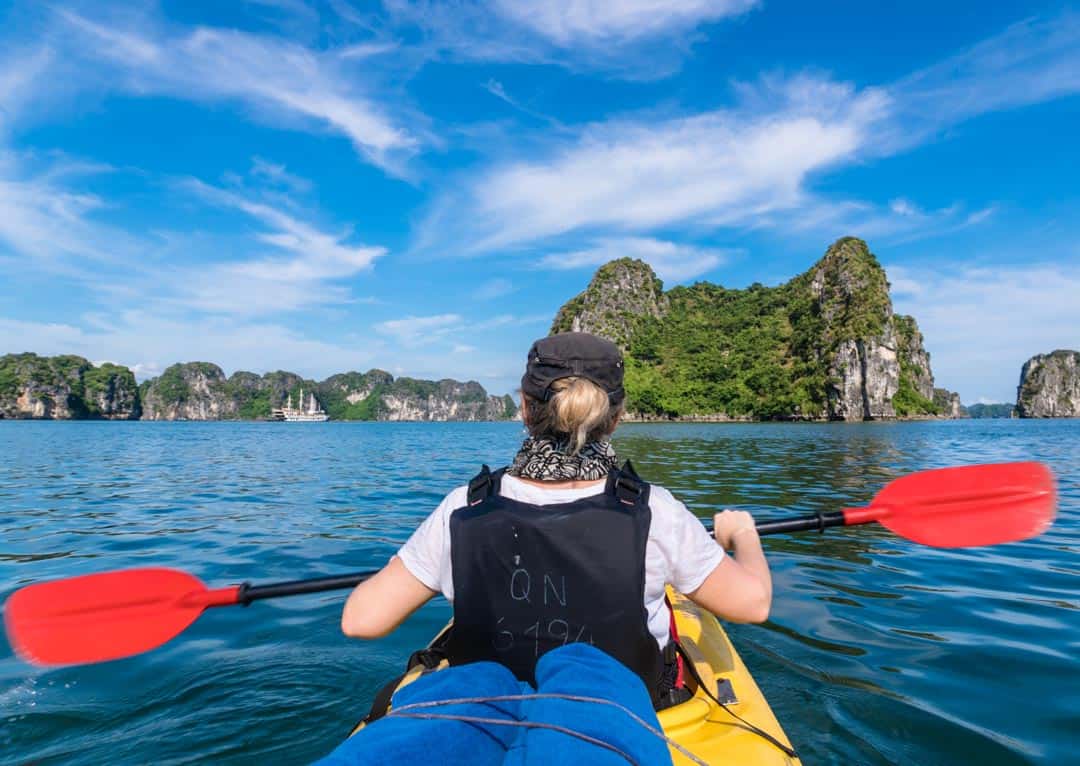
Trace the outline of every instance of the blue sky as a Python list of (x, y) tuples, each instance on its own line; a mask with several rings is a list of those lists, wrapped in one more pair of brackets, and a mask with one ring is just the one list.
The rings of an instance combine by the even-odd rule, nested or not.
[(378, 366), (401, 376), (475, 378), (497, 393), (513, 390), (530, 340), (545, 334), (557, 307), (585, 287), (597, 265), (624, 254), (649, 260), (668, 286), (704, 278), (730, 287), (781, 282), (805, 270), (841, 235), (863, 236), (889, 271), (896, 310), (914, 314), (924, 333), (938, 384), (960, 392), (964, 402), (1013, 400), (1021, 363), (1035, 353), (1080, 345), (1080, 12), (1068, 5), (1036, 3), (817, 4), (744, 0), (501, 0), (442, 3), (252, 0), (240, 3), (0, 3), (0, 352), (74, 353), (130, 365), (142, 379), (179, 360), (209, 360), (231, 371), (288, 369), (313, 377)]

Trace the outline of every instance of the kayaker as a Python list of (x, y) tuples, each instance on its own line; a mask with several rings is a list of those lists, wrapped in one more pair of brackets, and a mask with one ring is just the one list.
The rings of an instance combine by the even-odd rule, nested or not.
[(727, 509), (714, 516), (715, 540), (705, 530), (699, 519), (665, 489), (640, 480), (628, 462), (620, 468), (610, 439), (623, 413), (623, 357), (614, 343), (586, 333), (564, 333), (537, 340), (530, 349), (522, 382), (522, 415), (528, 435), (509, 467), (492, 472), (485, 467), (471, 482), (449, 493), (383, 569), (351, 592), (342, 614), (342, 629), (347, 636), (366, 638), (385, 636), (439, 591), (454, 605), (454, 627), (443, 649), (452, 666), (486, 659), (502, 663), (523, 681), (533, 681), (536, 662), (549, 649), (572, 642), (590, 642), (622, 662), (641, 677), (658, 707), (670, 704), (678, 673), (665, 588), (669, 584), (718, 617), (735, 622), (762, 622), (768, 617), (772, 594), (771, 577), (751, 514)]

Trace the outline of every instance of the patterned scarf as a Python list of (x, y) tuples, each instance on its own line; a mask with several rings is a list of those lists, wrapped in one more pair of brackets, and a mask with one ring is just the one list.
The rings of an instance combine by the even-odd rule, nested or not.
[(611, 470), (617, 467), (617, 458), (611, 442), (607, 440), (588, 442), (575, 456), (567, 453), (568, 442), (557, 442), (552, 439), (527, 437), (507, 471), (511, 476), (544, 481), (594, 480), (606, 477)]

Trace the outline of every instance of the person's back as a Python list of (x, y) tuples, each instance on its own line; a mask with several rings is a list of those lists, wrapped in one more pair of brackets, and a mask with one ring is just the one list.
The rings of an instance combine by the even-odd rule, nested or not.
[[(766, 619), (772, 592), (768, 570), (750, 514), (726, 511), (716, 516), (715, 542), (696, 518), (665, 489), (642, 482), (627, 463), (621, 469), (609, 439), (623, 411), (622, 358), (615, 344), (585, 333), (568, 333), (539, 340), (531, 348), (522, 385), (522, 414), (529, 436), (508, 468), (489, 473), (486, 467), (472, 482), (451, 492), (378, 576), (357, 587), (346, 604), (341, 625), (348, 636), (372, 637), (386, 634), (435, 593), (441, 591), (454, 606), (454, 627), (445, 650), (452, 665), (494, 659), (531, 682), (537, 659), (552, 648), (573, 642), (589, 642), (616, 658), (640, 676), (657, 704), (671, 689), (677, 675), (664, 588), (669, 584), (725, 620), (758, 621)], [(724, 555), (724, 547), (734, 547), (737, 561)]]

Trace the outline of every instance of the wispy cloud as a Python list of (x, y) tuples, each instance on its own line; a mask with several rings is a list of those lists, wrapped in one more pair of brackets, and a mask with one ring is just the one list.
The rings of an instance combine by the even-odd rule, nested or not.
[(313, 186), (311, 181), (289, 172), (284, 164), (275, 163), (257, 156), (252, 158), (251, 176), (267, 182), (273, 185), (280, 186), (297, 193), (306, 194), (312, 190)]
[(492, 331), (505, 327), (531, 325), (550, 322), (551, 315), (526, 315), (502, 314), (482, 319), (468, 320), (458, 313), (445, 313), (436, 315), (420, 316), (411, 315), (401, 318), (383, 321), (373, 325), (377, 334), (390, 338), (406, 347), (413, 348), (442, 343), (448, 348), (465, 344), (460, 336), (468, 334), (468, 341), (475, 341), (477, 337), (493, 338)]
[[(419, 0), (383, 0), (392, 22), (401, 27), (418, 27), (425, 33), (424, 45), (436, 54), (464, 60), (546, 63), (574, 69), (596, 69), (636, 79), (653, 79), (674, 73), (694, 39), (691, 31), (702, 25), (743, 14), (758, 4), (757, 0), (627, 0), (620, 2), (595, 0), (463, 0), (450, 4)], [(663, 38), (667, 44), (650, 46), (645, 56), (642, 45)]]
[(565, 126), (559, 121), (553, 117), (538, 111), (522, 103), (507, 92), (505, 86), (498, 80), (491, 78), (482, 86), (492, 95), (523, 114), (546, 123), (559, 130), (566, 130)]
[(883, 151), (894, 151), (924, 140), (940, 129), (982, 114), (1039, 103), (1080, 91), (1080, 14), (1068, 10), (1057, 17), (1028, 19), (1010, 26), (1004, 31), (936, 64), (904, 78), (889, 88), (899, 117), (891, 131), (878, 136)]
[(451, 313), (428, 316), (412, 316), (380, 322), (375, 325), (375, 329), (379, 334), (390, 337), (399, 342), (408, 346), (425, 345), (436, 341), (450, 333), (460, 330), (465, 324), (462, 315)]
[(211, 265), (184, 268), (185, 276), (176, 280), (178, 300), (199, 310), (232, 314), (259, 314), (294, 310), (323, 304), (349, 302), (351, 293), (337, 282), (369, 269), (376, 258), (386, 254), (386, 248), (346, 244), (352, 233), (347, 229), (337, 232), (324, 231), (265, 201), (189, 178), (180, 182), (179, 186), (210, 204), (239, 211), (266, 227), (254, 235), (257, 242), (265, 246), (267, 254), (240, 260), (220, 261)]
[(35, 83), (52, 62), (54, 57), (52, 51), (46, 47), (30, 48), (21, 49), (16, 47), (6, 53), (0, 61), (0, 141), (10, 128), (26, 101), (34, 99), (38, 92)]
[[(464, 199), (444, 199), (425, 230), (455, 231), (473, 251), (519, 246), (574, 232), (601, 229), (635, 232), (676, 224), (716, 225), (745, 223), (757, 215), (800, 205), (805, 197), (803, 187), (808, 175), (851, 158), (863, 143), (868, 126), (881, 117), (887, 101), (879, 91), (856, 92), (852, 87), (803, 76), (787, 81), (768, 80), (752, 91), (753, 107), (728, 109), (672, 119), (622, 120), (586, 126), (574, 142), (558, 144), (540, 159), (522, 160), (492, 167), (468, 185)], [(453, 223), (466, 220), (464, 231)]]
[(1032, 356), (1059, 348), (1076, 348), (1080, 323), (1080, 260), (1066, 263), (1033, 263), (1022, 266), (887, 266), (896, 310), (917, 317), (932, 357), (933, 369), (938, 385), (959, 391), (965, 403), (985, 398), (995, 401), (1013, 401), (1022, 363)]
[[(70, 279), (89, 294), (101, 294), (132, 308), (154, 305), (166, 310), (256, 316), (354, 301), (345, 281), (371, 268), (374, 261), (387, 253), (383, 247), (354, 244), (350, 226), (328, 231), (311, 222), (315, 215), (287, 193), (259, 188), (223, 189), (189, 177), (167, 186), (233, 217), (240, 231), (255, 229), (249, 236), (204, 234), (197, 231), (132, 231), (107, 221), (105, 214), (122, 207), (87, 189), (100, 177), (121, 172), (107, 166), (60, 156), (38, 159), (0, 152), (0, 262), (18, 268), (20, 275), (45, 274)], [(257, 183), (264, 174), (257, 165), (251, 176)], [(303, 179), (291, 177), (291, 185), (302, 185)]]
[(517, 289), (510, 280), (501, 277), (488, 280), (479, 286), (474, 293), (474, 298), (481, 301), (487, 301), (513, 293)]
[(625, 257), (640, 259), (649, 264), (663, 281), (670, 283), (684, 282), (713, 270), (724, 262), (728, 254), (725, 250), (705, 248), (645, 237), (600, 238), (590, 246), (583, 249), (548, 254), (541, 259), (540, 266), (560, 270), (594, 268), (615, 259)]
[(577, 45), (610, 45), (684, 31), (700, 24), (742, 14), (757, 4), (757, 0), (625, 0), (616, 3), (602, 0), (497, 0), (491, 4), (496, 12), (562, 47)]
[[(340, 56), (322, 53), (280, 38), (207, 27), (171, 34), (147, 19), (128, 27), (121, 18), (100, 22), (64, 9), (57, 12), (67, 27), (59, 42), (71, 46), (73, 55), (97, 65), (89, 67), (99, 75), (98, 87), (121, 89), (136, 94), (168, 94), (196, 100), (234, 100), (274, 119), (296, 127), (316, 127), (346, 135), (365, 158), (393, 174), (404, 173), (403, 162), (420, 148), (423, 139), (392, 116), (389, 109), (359, 87), (360, 78), (345, 74)], [(102, 72), (101, 64), (112, 68)]]
[(813, 179), (829, 170), (902, 151), (933, 138), (938, 130), (982, 113), (1033, 103), (1080, 91), (1080, 16), (1068, 13), (1051, 20), (1023, 22), (953, 58), (891, 84), (860, 89), (819, 74), (770, 75), (753, 82), (734, 84), (735, 102), (727, 107), (685, 116), (628, 115), (579, 127), (570, 138), (551, 138), (545, 148), (492, 164), (467, 179), (454, 179), (454, 188), (435, 201), (416, 237), (417, 250), (433, 247), (464, 253), (536, 248), (566, 235), (616, 236), (651, 233), (674, 225), (700, 231), (770, 227), (798, 231), (830, 220), (854, 222), (867, 237), (877, 232), (919, 237), (918, 226), (936, 233), (979, 224), (994, 212), (993, 206), (966, 211), (963, 205), (928, 212), (906, 198), (887, 208), (856, 200), (829, 200), (813, 190)]
[(59, 155), (43, 158), (34, 158), (0, 150), (0, 258), (17, 256), (23, 259), (23, 266), (56, 274), (91, 274), (90, 263), (97, 270), (126, 263), (146, 247), (145, 241), (103, 221), (99, 215), (107, 205), (104, 199), (87, 189), (88, 181), (113, 171), (109, 166), (77, 160)]
[(905, 198), (895, 198), (885, 206), (854, 200), (832, 200), (816, 195), (807, 195), (797, 210), (781, 214), (765, 214), (758, 216), (754, 223), (757, 228), (783, 229), (790, 233), (812, 232), (823, 237), (833, 236), (837, 232), (856, 232), (862, 237), (893, 245), (951, 234), (986, 222), (998, 209), (993, 205), (971, 210), (958, 201), (938, 209), (925, 209)]

